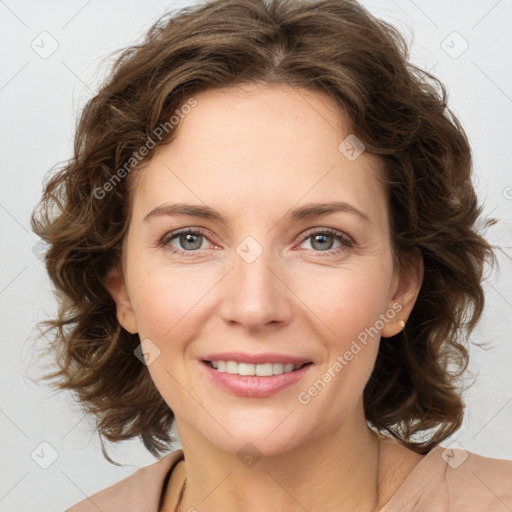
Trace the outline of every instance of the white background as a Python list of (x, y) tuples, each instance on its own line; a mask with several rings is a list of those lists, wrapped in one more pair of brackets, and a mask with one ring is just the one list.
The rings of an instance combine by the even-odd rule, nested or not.
[[(0, 422), (1, 444), (0, 512), (59, 511), (132, 473), (136, 468), (156, 461), (137, 440), (108, 450), (124, 467), (111, 466), (102, 456), (96, 433), (67, 393), (52, 394), (48, 388), (32, 383), (27, 376), (36, 323), (56, 311), (42, 261), (32, 251), (39, 239), (30, 231), (29, 216), (40, 195), (44, 174), (53, 166), (70, 157), (76, 117), (85, 100), (93, 95), (107, 68), (99, 65), (112, 51), (139, 41), (145, 31), (164, 11), (190, 2), (116, 0), (107, 2), (77, 0), (41, 2), (8, 0), (0, 2), (0, 36), (2, 44), (2, 62), (0, 68), (0, 164), (2, 183), (0, 190), (0, 335), (2, 349)], [(486, 213), (501, 220), (488, 234), (489, 240), (502, 246), (507, 255), (499, 254), (500, 268), (486, 284), (487, 302), (483, 319), (474, 333), (473, 340), (490, 342), (491, 350), (471, 349), (471, 368), (477, 376), (476, 384), (466, 393), (467, 409), (464, 426), (453, 439), (466, 449), (490, 457), (512, 459), (512, 373), (510, 367), (512, 360), (512, 264), (510, 259), (512, 240), (512, 66), (511, 1), (396, 0), (363, 2), (375, 14), (397, 25), (412, 45), (411, 59), (437, 76), (448, 86), (449, 102), (467, 130), (475, 157), (475, 183)], [(55, 52), (44, 60), (31, 47), (32, 43), (51, 48), (51, 38), (39, 35), (46, 30), (59, 44)], [(49, 462), (54, 449), (58, 459), (45, 470), (30, 457), (34, 450)]]

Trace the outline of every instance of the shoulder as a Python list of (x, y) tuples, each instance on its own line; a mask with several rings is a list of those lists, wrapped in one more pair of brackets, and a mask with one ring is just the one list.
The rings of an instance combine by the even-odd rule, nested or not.
[(437, 450), (445, 465), (440, 468), (444, 468), (446, 487), (452, 497), (451, 504), (455, 510), (471, 510), (468, 505), (481, 510), (497, 511), (512, 507), (512, 461), (487, 457), (458, 448), (453, 449), (438, 447)]
[(159, 505), (165, 480), (172, 469), (183, 457), (183, 451), (179, 449), (168, 454), (158, 461), (152, 464), (139, 469), (128, 477), (90, 496), (68, 508), (65, 512), (95, 512), (102, 510), (113, 512), (139, 512), (142, 508), (147, 512), (157, 512)]
[(386, 512), (397, 509), (409, 512), (423, 512), (434, 510), (441, 512), (498, 512), (512, 508), (512, 461), (486, 457), (463, 449), (437, 446), (424, 456), (392, 498), (380, 512)]

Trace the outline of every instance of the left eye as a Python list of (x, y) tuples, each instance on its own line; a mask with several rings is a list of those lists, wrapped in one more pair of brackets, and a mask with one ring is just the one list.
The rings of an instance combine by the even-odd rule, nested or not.
[[(302, 243), (309, 239), (311, 246), (316, 250), (313, 252), (324, 252), (329, 254), (341, 252), (355, 245), (351, 237), (344, 233), (328, 228), (323, 230), (306, 233), (302, 238)], [(340, 245), (336, 248), (332, 248), (332, 239), (338, 241)]]
[(341, 246), (341, 242), (336, 238), (340, 238), (328, 233), (317, 232), (306, 236), (303, 241), (309, 240), (311, 247), (320, 251), (328, 251), (333, 249), (333, 242), (338, 241)]
[[(343, 251), (353, 246), (354, 244), (353, 240), (345, 233), (330, 229), (319, 230), (302, 235), (301, 240), (301, 244), (309, 239), (314, 252), (322, 252), (330, 254)], [(197, 252), (202, 249), (202, 242), (209, 239), (204, 232), (199, 230), (189, 230), (191, 229), (177, 232), (171, 232), (165, 235), (161, 242), (161, 246), (171, 247), (175, 249), (170, 252), (175, 253), (190, 253)], [(179, 248), (171, 243), (176, 240), (179, 242)], [(338, 247), (333, 247), (333, 240), (339, 243)]]

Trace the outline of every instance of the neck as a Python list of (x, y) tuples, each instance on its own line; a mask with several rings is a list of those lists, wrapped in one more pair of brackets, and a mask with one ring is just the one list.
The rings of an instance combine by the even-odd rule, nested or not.
[(381, 499), (379, 487), (380, 479), (380, 440), (367, 428), (359, 428), (349, 437), (344, 429), (327, 437), (322, 437), (283, 454), (263, 457), (251, 466), (245, 466), (236, 454), (219, 450), (208, 444), (204, 444), (188, 431), (183, 435), (178, 430), (185, 455), (186, 483), (181, 502), (180, 511), (199, 510), (206, 512), (222, 510), (226, 512), (244, 510), (250, 512), (263, 510), (274, 511), (307, 510), (311, 512), (330, 510), (371, 512), (378, 509)]

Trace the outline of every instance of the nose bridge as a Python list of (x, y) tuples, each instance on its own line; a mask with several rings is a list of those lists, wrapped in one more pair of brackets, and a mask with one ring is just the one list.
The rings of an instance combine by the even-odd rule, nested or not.
[[(233, 254), (233, 269), (229, 274), (229, 278), (225, 284), (226, 288), (223, 295), (222, 314), (225, 321), (242, 324), (251, 329), (255, 329), (271, 322), (284, 321), (289, 317), (290, 307), (288, 289), (282, 282), (283, 278), (278, 277), (283, 268), (281, 263), (270, 246), (266, 246), (253, 236), (248, 236), (238, 244)], [(265, 239), (265, 244), (269, 244), (270, 236)]]

